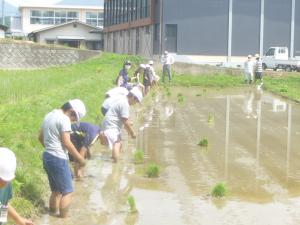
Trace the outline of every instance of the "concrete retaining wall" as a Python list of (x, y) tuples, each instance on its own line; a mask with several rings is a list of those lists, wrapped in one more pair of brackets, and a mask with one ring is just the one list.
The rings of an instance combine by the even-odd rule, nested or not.
[(81, 50), (77, 49), (73, 49), (54, 47), (43, 46), (31, 44), (24, 43), (20, 44), (12, 43), (0, 43), (0, 69), (19, 69), (42, 68), (47, 67), (64, 65), (77, 63), (78, 62), (89, 58), (95, 56), (99, 54), (99, 52), (95, 51)]

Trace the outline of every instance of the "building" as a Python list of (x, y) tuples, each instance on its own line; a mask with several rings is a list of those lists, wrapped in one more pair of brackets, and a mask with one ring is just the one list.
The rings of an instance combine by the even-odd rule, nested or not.
[(101, 50), (103, 47), (102, 29), (96, 27), (79, 21), (74, 20), (72, 21), (48, 27), (38, 30), (32, 32), (28, 35), (30, 39), (38, 43), (43, 44), (55, 44), (62, 45), (70, 47), (78, 48), (82, 48), (92, 50)]
[(7, 26), (0, 24), (0, 38), (5, 38), (5, 33), (8, 28)]
[(285, 46), (289, 47), (291, 57), (300, 55), (300, 0), (183, 0), (105, 0), (104, 5), (104, 47), (106, 51), (121, 53), (148, 55), (160, 54), (165, 49), (180, 55), (224, 56), (229, 63), (232, 57), (258, 53), (263, 54), (270, 46)]
[(21, 14), (22, 29), (25, 34), (29, 34), (29, 33), (56, 25), (66, 23), (72, 21), (79, 21), (91, 25), (95, 27), (103, 27), (103, 7), (89, 6), (81, 6), (59, 5), (24, 5), (20, 5), (19, 9)]

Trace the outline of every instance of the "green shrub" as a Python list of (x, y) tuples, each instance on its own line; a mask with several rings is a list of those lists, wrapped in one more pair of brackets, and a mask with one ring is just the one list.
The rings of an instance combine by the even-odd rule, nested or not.
[(151, 164), (149, 164), (146, 169), (146, 173), (147, 177), (152, 178), (159, 177), (160, 169), (160, 168), (157, 164), (153, 163)]
[(134, 162), (137, 164), (142, 164), (144, 161), (144, 152), (142, 150), (138, 150), (134, 152)]
[(129, 197), (128, 195), (127, 201), (129, 205), (130, 209), (131, 214), (132, 213), (136, 213), (137, 212), (135, 200), (133, 196), (131, 194)]
[(225, 183), (221, 182), (222, 183), (217, 183), (213, 188), (211, 192), (211, 194), (213, 197), (217, 197), (220, 198), (226, 196), (228, 193), (228, 189)]

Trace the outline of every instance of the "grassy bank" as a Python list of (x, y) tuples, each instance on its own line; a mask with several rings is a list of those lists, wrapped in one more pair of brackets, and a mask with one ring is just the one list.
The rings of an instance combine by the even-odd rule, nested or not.
[[(192, 75), (184, 74), (180, 74), (174, 73), (174, 78), (173, 85), (180, 86), (191, 86), (214, 87), (224, 87), (222, 88), (231, 87), (242, 87), (246, 86), (244, 82), (244, 78), (242, 73), (239, 75), (232, 75), (225, 72), (217, 72), (206, 74)], [(283, 73), (283, 75), (278, 76), (274, 75), (265, 74), (264, 79), (264, 89), (265, 89), (279, 95), (295, 101), (300, 102), (300, 93), (299, 89), (300, 85), (300, 73)]]
[[(86, 105), (88, 113), (84, 120), (98, 124), (102, 119), (99, 110), (105, 91), (113, 86), (113, 81), (121, 68), (126, 56), (121, 56), (109, 54), (103, 54), (103, 55), (75, 65), (70, 66), (28, 71), (0, 71), (0, 122), (1, 126), (0, 135), (0, 146), (5, 146), (10, 148), (16, 153), (18, 161), (18, 169), (16, 178), (14, 182), (15, 197), (13, 203), (23, 215), (30, 216), (37, 209), (39, 205), (43, 205), (43, 201), (45, 194), (49, 191), (48, 184), (42, 165), (41, 157), (43, 150), (42, 146), (38, 143), (37, 136), (42, 121), (45, 114), (55, 108), (59, 108), (64, 103), (70, 99), (75, 98), (79, 98), (83, 100)], [(139, 57), (129, 57), (133, 61), (138, 61)]]

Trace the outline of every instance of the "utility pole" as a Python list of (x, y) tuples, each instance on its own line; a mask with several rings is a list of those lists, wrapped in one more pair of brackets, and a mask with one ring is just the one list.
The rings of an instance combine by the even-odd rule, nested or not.
[(4, 26), (4, 10), (5, 0), (2, 0), (2, 11), (1, 9), (2, 13), (2, 23)]
[(163, 18), (163, 0), (160, 0), (160, 55), (162, 54), (163, 50), (164, 34), (163, 35), (164, 30), (163, 28), (164, 24), (162, 23), (164, 23)]

